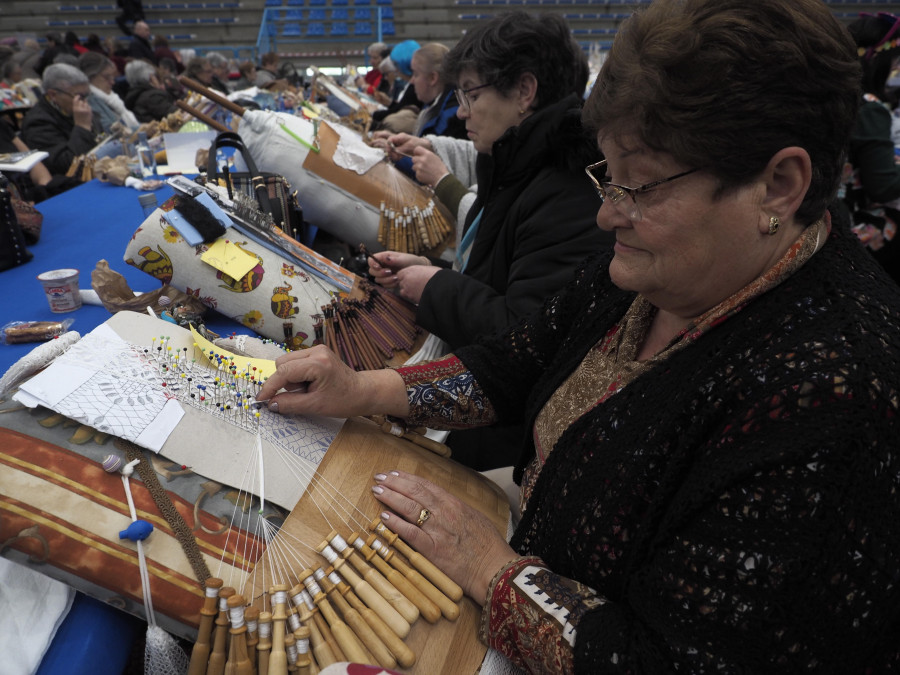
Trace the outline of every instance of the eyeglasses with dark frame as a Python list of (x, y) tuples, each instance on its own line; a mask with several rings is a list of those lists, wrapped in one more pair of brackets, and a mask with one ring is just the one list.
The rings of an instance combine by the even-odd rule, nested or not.
[[(599, 175), (605, 177), (607, 159), (585, 167), (585, 172), (592, 182), (603, 204), (608, 200), (622, 213), (632, 220), (639, 221), (643, 218), (637, 199), (637, 195), (645, 193), (660, 185), (694, 173), (701, 169), (696, 168), (659, 180), (636, 187), (630, 187), (614, 184), (596, 176)], [(632, 197), (630, 205), (625, 199), (626, 195)]]
[(56, 92), (70, 97), (74, 99), (79, 97), (85, 99), (87, 98), (87, 94), (76, 92), (74, 93), (63, 90), (56, 88), (49, 88), (48, 90)]
[(471, 111), (471, 102), (468, 97), (468, 94), (472, 92), (486, 87), (493, 86), (493, 83), (488, 83), (465, 89), (456, 89), (455, 92), (460, 108), (467, 113)]

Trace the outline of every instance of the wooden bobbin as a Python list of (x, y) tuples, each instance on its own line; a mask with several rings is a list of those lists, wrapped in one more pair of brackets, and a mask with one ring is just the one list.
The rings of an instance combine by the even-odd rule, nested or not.
[(410, 630), (410, 624), (364, 579), (358, 575), (350, 565), (330, 547), (327, 541), (323, 541), (316, 548), (327, 559), (354, 590), (366, 605), (370, 608), (401, 638), (406, 638)]
[(440, 607), (433, 602), (413, 585), (408, 579), (384, 560), (377, 556), (374, 550), (370, 548), (358, 533), (354, 532), (348, 538), (350, 542), (364, 559), (382, 574), (394, 588), (398, 590), (419, 609), (420, 614), (430, 623), (436, 623), (440, 618), (442, 613)]
[(315, 660), (319, 667), (323, 668), (330, 664), (341, 660), (335, 652), (337, 646), (329, 632), (327, 638), (321, 629), (321, 625), (316, 619), (319, 613), (311, 597), (301, 583), (292, 589), (292, 600), (299, 616), (302, 624), (310, 630), (310, 640)]
[(206, 671), (206, 675), (223, 675), (227, 659), (227, 641), (230, 623), (228, 616), (227, 600), (237, 592), (231, 587), (221, 587), (218, 592), (218, 612), (215, 622), (215, 632), (212, 649)]
[(285, 644), (285, 650), (287, 655), (288, 673), (297, 673), (297, 668), (296, 664), (297, 656), (296, 639), (291, 631), (286, 632), (284, 640)]
[(411, 548), (397, 535), (391, 531), (381, 522), (379, 518), (375, 518), (370, 524), (370, 529), (381, 535), (390, 546), (394, 546), (417, 569), (448, 597), (458, 603), (462, 598), (463, 594), (462, 588), (448, 577), (426, 558)]
[(267, 675), (268, 671), (269, 657), (271, 649), (272, 619), (272, 613), (265, 611), (261, 611), (259, 617), (258, 623), (259, 633), (259, 639), (256, 647), (257, 657), (257, 672), (261, 675)]
[(228, 657), (226, 663), (226, 672), (230, 675), (254, 675), (255, 670), (249, 657), (246, 644), (247, 628), (245, 621), (245, 598), (239, 594), (234, 594), (226, 600), (231, 624), (229, 633), (230, 639)]
[(251, 606), (245, 609), (244, 616), (247, 626), (247, 641), (246, 639), (248, 657), (252, 665), (256, 663), (256, 647), (259, 641), (258, 626), (260, 611), (257, 607)]
[(420, 612), (416, 606), (395, 587), (374, 567), (366, 562), (359, 553), (344, 540), (336, 531), (332, 531), (327, 537), (333, 547), (343, 557), (350, 562), (363, 578), (369, 582), (378, 592), (409, 624), (413, 624), (419, 617)]
[(347, 661), (368, 664), (375, 660), (362, 645), (349, 627), (337, 614), (316, 580), (311, 569), (306, 569), (298, 576), (298, 580), (305, 585), (308, 592), (328, 624), (334, 637)]
[(312, 667), (312, 661), (310, 655), (310, 632), (309, 628), (305, 626), (301, 626), (293, 632), (296, 644), (297, 652), (297, 658), (296, 663), (298, 675), (311, 675)]
[(453, 621), (458, 618), (460, 611), (458, 604), (446, 596), (417, 570), (408, 565), (388, 547), (379, 540), (375, 534), (371, 534), (366, 540), (366, 544), (407, 579), (421, 592), (440, 608), (441, 612), (446, 619)]
[[(343, 581), (333, 567), (328, 567), (325, 572), (338, 594), (344, 597), (348, 604), (358, 611), (366, 622), (403, 668), (410, 668), (416, 661), (416, 655), (403, 641), (396, 633), (378, 614), (368, 607), (363, 602), (355, 593), (348, 584)], [(340, 558), (341, 563), (345, 562)]]
[(396, 668), (397, 662), (387, 647), (357, 610), (351, 606), (340, 592), (335, 590), (335, 586), (328, 578), (323, 569), (319, 568), (313, 573), (315, 578), (329, 599), (341, 614), (356, 636), (361, 641), (377, 663), (388, 670)]
[(192, 651), (189, 666), (188, 675), (204, 675), (207, 669), (211, 646), (212, 632), (215, 619), (218, 613), (217, 603), (218, 593), (223, 584), (223, 579), (210, 577), (205, 582), (205, 593), (204, 602), (200, 612), (200, 620), (198, 630), (198, 636)]
[(287, 675), (287, 655), (284, 642), (287, 618), (287, 594), (288, 586), (284, 584), (276, 584), (271, 587), (269, 592), (272, 599), (272, 633), (271, 648), (269, 656), (267, 675)]

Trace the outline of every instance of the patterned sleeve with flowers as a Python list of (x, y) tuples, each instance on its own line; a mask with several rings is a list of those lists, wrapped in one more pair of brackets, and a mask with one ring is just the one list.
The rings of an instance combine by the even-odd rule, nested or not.
[(500, 570), (491, 582), (482, 614), (479, 635), (481, 640), (530, 672), (545, 672), (568, 673), (573, 671), (573, 648), (579, 621), (586, 612), (604, 602), (592, 588), (550, 572), (539, 557), (527, 556), (516, 559)]
[(408, 423), (439, 429), (457, 429), (488, 425), (496, 420), (495, 411), (471, 373), (457, 357), (451, 354), (438, 360), (397, 368), (406, 386), (411, 415), (406, 418)]

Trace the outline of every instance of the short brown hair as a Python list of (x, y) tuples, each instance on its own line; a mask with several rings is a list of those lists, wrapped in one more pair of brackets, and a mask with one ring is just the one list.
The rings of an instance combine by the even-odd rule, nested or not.
[(805, 225), (819, 218), (836, 193), (850, 133), (860, 101), (857, 50), (846, 28), (842, 27), (821, 0), (657, 0), (622, 24), (583, 112), (585, 127), (620, 140), (633, 135), (653, 150), (669, 153), (686, 166), (706, 168), (721, 181), (718, 196), (757, 177), (774, 154), (786, 146), (806, 148), (812, 160), (812, 182), (796, 218)]

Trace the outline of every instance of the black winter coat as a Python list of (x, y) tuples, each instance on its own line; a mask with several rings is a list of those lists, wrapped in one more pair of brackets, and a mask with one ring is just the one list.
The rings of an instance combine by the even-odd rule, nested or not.
[(95, 115), (92, 132), (75, 125), (72, 117), (68, 117), (51, 105), (47, 99), (42, 97), (39, 101), (26, 115), (22, 123), (21, 137), (29, 148), (48, 152), (49, 156), (43, 163), (51, 174), (64, 175), (68, 170), (73, 160), (76, 156), (88, 153), (96, 144), (99, 131), (99, 123)]
[[(448, 343), (452, 350), (473, 343), (478, 335), (499, 333), (538, 309), (544, 301), (558, 292), (571, 278), (576, 268), (589, 255), (612, 246), (615, 237), (598, 229), (595, 218), (601, 203), (583, 169), (600, 156), (595, 142), (581, 126), (581, 99), (574, 94), (528, 117), (520, 126), (509, 129), (493, 146), (491, 155), (479, 154), (476, 165), (479, 192), (467, 218), (466, 231), (482, 207), (484, 211), (464, 274), (446, 270), (438, 271), (425, 286), (417, 311), (416, 322)], [(452, 432), (449, 441), (455, 459), (480, 471), (516, 462), (522, 428), (501, 426)]]
[(125, 106), (133, 111), (139, 122), (144, 123), (156, 120), (160, 120), (178, 109), (171, 94), (165, 90), (156, 88), (148, 84), (131, 87), (124, 98)]

